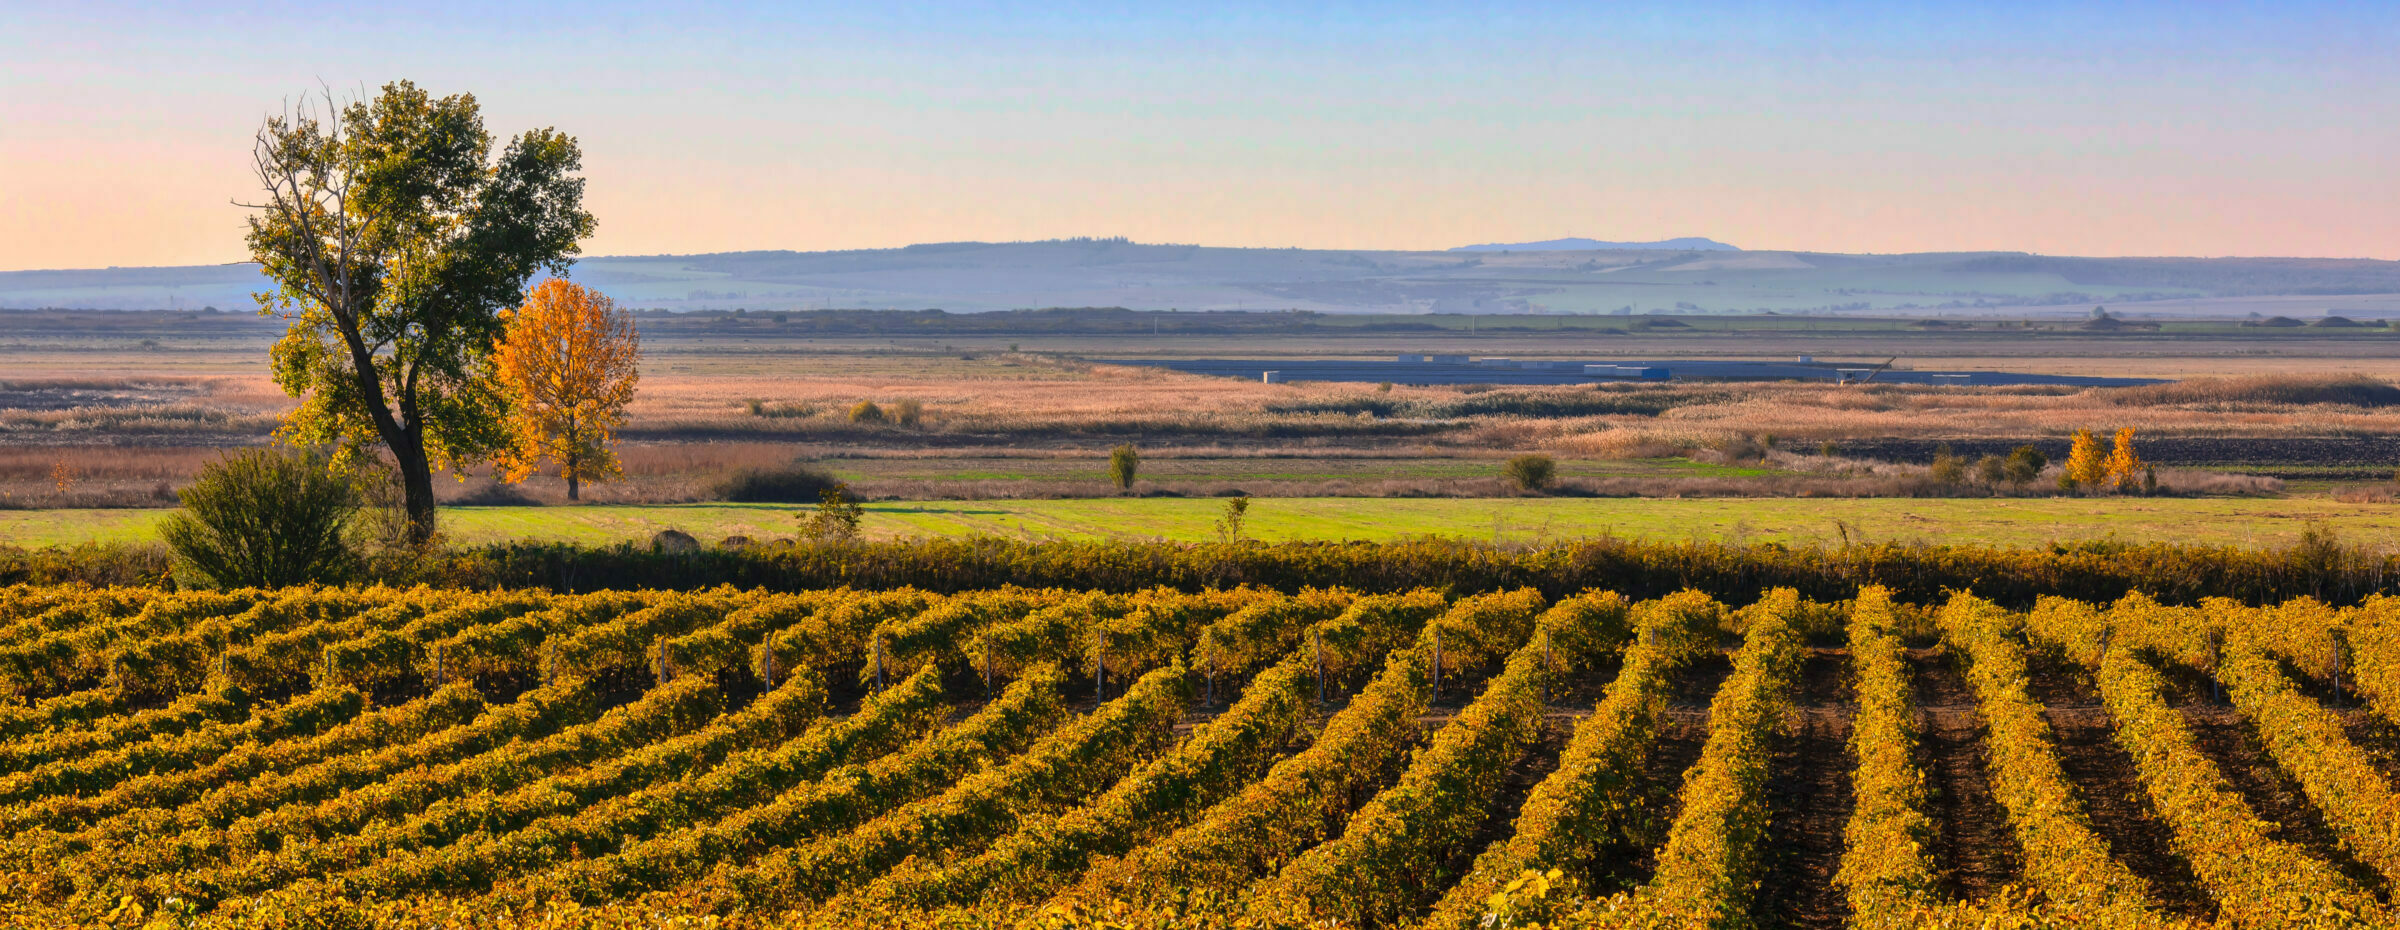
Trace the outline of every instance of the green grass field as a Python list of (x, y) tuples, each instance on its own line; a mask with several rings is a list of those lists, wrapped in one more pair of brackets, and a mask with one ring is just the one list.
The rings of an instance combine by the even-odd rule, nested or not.
[[(2129, 541), (2277, 546), (2290, 543), (2311, 523), (2322, 522), (2353, 542), (2376, 544), (2400, 532), (2400, 508), (2316, 499), (1464, 499), (1263, 498), (1253, 501), (1247, 535), (1261, 540), (1385, 539), (1426, 534), (1521, 543), (1600, 535), (1673, 540), (1700, 539), (1801, 544), (1838, 541), (1844, 523), (1854, 540), (2029, 545), (2112, 537)], [(1223, 503), (1213, 499), (1128, 499), (886, 502), (866, 504), (865, 531), (875, 537), (992, 534), (1022, 538), (1210, 540)], [(711, 543), (734, 534), (761, 539), (792, 534), (798, 508), (776, 505), (703, 504), (662, 506), (454, 507), (443, 510), (444, 531), (459, 544), (521, 539), (601, 543), (644, 539), (661, 529), (678, 528)], [(0, 510), (0, 542), (29, 546), (150, 539), (163, 510)]]

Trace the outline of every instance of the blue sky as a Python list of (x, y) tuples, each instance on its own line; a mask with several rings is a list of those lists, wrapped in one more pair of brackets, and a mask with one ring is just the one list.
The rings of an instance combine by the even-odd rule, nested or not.
[(322, 82), (345, 94), (404, 77), (439, 93), (475, 92), (496, 132), (553, 124), (583, 141), (600, 254), (885, 247), (923, 241), (1101, 235), (1222, 245), (1417, 248), (1580, 235), (1618, 240), (1704, 234), (1748, 247), (1854, 251), (2016, 249), (2064, 254), (2400, 256), (2400, 11), (2362, 4), (1381, 4), (1186, 4), (1128, 9), (1116, 4), (415, 4), (325, 17), (322, 7), (0, 3), (0, 269), (236, 261), (250, 136), (262, 116)]

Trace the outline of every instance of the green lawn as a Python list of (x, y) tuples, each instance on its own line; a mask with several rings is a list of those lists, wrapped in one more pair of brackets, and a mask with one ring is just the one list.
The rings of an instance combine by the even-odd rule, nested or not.
[[(1450, 499), (1260, 498), (1251, 507), (1249, 536), (1270, 541), (1298, 539), (1381, 539), (1428, 534), (1518, 542), (1611, 534), (1622, 537), (1810, 543), (1839, 540), (1836, 520), (1849, 525), (1853, 539), (2030, 545), (2116, 536), (2125, 540), (2272, 546), (2291, 543), (2310, 522), (2322, 521), (2353, 541), (2378, 544), (2400, 532), (2400, 507), (2342, 503), (2327, 499)], [(866, 531), (876, 537), (981, 533), (1029, 538), (1210, 539), (1223, 502), (1215, 499), (1133, 499), (888, 502), (866, 504)], [(735, 534), (761, 538), (791, 534), (797, 508), (775, 505), (702, 504), (662, 506), (454, 507), (443, 510), (444, 530), (458, 543), (529, 539), (603, 543), (642, 538), (672, 526), (711, 542)], [(36, 546), (95, 540), (148, 540), (161, 510), (0, 511), (0, 542)]]

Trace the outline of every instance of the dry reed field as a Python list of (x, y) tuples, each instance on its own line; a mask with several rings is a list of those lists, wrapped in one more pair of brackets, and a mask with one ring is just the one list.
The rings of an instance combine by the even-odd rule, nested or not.
[[(2400, 446), (2400, 356), (2383, 351), (2386, 336), (2109, 338), (2071, 331), (2030, 336), (1940, 330), (1685, 332), (1558, 341), (1520, 333), (1469, 341), (1455, 334), (1168, 339), (1055, 335), (900, 338), (777, 338), (677, 319), (650, 335), (641, 388), (622, 433), (625, 478), (591, 489), (596, 502), (667, 503), (713, 500), (727, 475), (805, 465), (833, 473), (874, 499), (1068, 497), (1110, 494), (1098, 464), (1113, 444), (1137, 442), (1148, 464), (1142, 491), (1191, 495), (1474, 496), (1509, 493), (1496, 476), (1500, 458), (1539, 451), (1568, 461), (1562, 491), (1610, 495), (1930, 495), (1923, 470), (1941, 443), (1979, 454), (2031, 441), (2058, 455), (2070, 430), (2134, 428), (2176, 493), (2277, 493), (2272, 480), (2210, 475), (2224, 471), (2297, 480), (2314, 493), (2383, 494)], [(266, 442), (291, 402), (264, 377), (262, 329), (220, 319), (187, 343), (169, 319), (144, 330), (137, 317), (110, 330), (35, 329), (0, 348), (0, 506), (159, 506), (220, 448)], [(1716, 357), (1905, 347), (1911, 359), (1936, 367), (2200, 377), (2164, 387), (2071, 389), (1686, 382), (1554, 388), (1307, 383), (1275, 385), (1084, 361), (1102, 357), (1244, 355), (1354, 357), (1417, 347), (1532, 356)], [(446, 498), (492, 503), (550, 503), (564, 498), (549, 478), (501, 488), (480, 472), (443, 485)], [(863, 402), (887, 413), (881, 422), (853, 417)]]

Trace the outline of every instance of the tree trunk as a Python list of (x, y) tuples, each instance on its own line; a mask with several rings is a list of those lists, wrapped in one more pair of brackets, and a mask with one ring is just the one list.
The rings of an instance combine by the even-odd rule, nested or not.
[(571, 502), (579, 500), (579, 478), (572, 473), (567, 476), (567, 486), (568, 496)]
[(408, 521), (407, 541), (413, 546), (423, 546), (432, 540), (435, 532), (436, 504), (430, 465), (420, 449), (405, 449), (395, 443), (391, 448), (403, 481), (404, 510)]

